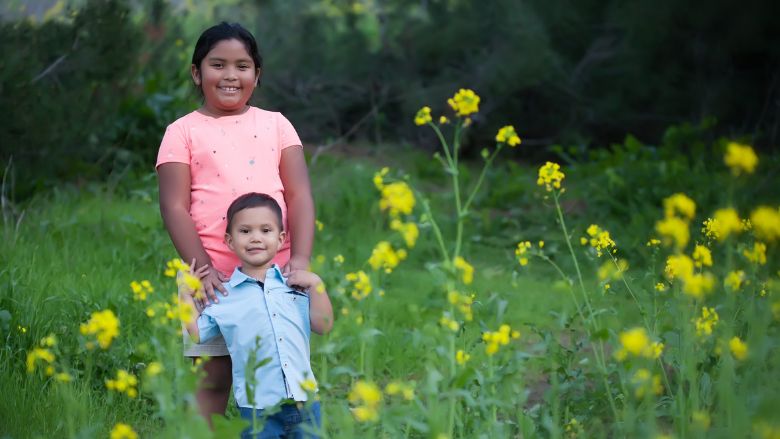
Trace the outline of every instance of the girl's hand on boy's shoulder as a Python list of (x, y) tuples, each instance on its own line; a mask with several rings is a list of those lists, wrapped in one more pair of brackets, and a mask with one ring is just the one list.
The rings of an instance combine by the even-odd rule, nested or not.
[(287, 282), (289, 286), (303, 291), (308, 293), (322, 282), (321, 278), (314, 273), (304, 270), (295, 270), (290, 272), (287, 278)]
[(294, 271), (301, 270), (308, 270), (310, 266), (310, 261), (308, 258), (299, 256), (293, 256), (282, 268), (282, 275), (287, 276)]

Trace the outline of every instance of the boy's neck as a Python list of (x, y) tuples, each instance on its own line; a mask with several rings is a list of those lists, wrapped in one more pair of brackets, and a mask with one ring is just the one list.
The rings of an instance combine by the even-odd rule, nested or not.
[(261, 282), (265, 282), (266, 274), (269, 268), (273, 266), (272, 261), (259, 267), (246, 264), (242, 264), (240, 269), (244, 274), (253, 278)]

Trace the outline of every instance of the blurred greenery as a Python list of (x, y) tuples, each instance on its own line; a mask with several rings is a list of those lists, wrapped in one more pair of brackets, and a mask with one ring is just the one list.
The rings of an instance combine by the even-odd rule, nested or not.
[[(0, 164), (9, 169), (5, 193), (20, 199), (64, 181), (115, 180), (150, 168), (165, 125), (199, 105), (189, 81), (189, 59), (196, 37), (207, 27), (221, 20), (240, 21), (256, 35), (265, 59), (264, 83), (254, 99), (260, 105), (286, 113), (308, 145), (328, 145), (365, 140), (368, 144), (407, 143), (430, 149), (434, 143), (427, 130), (416, 130), (410, 118), (420, 106), (443, 101), (460, 87), (472, 88), (484, 99), (466, 145), (472, 155), (491, 140), (498, 127), (513, 122), (526, 143), (513, 157), (534, 160), (557, 153), (550, 144), (583, 150), (604, 149), (631, 134), (644, 143), (658, 143), (669, 126), (705, 124), (711, 136), (740, 137), (766, 151), (777, 145), (779, 124), (780, 32), (770, 12), (771, 2), (697, 2), (653, 1), (617, 2), (414, 0), (216, 0), (47, 0), (33, 2), (10, 0), (0, 7), (0, 89), (3, 120), (0, 124)], [(695, 158), (695, 143), (678, 142), (679, 152)], [(434, 106), (434, 115), (447, 110)]]

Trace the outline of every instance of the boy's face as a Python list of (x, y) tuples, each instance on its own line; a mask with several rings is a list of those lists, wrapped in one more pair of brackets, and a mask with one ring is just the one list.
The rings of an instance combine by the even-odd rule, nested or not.
[(276, 214), (269, 207), (254, 207), (239, 211), (234, 215), (230, 231), (225, 236), (225, 241), (228, 246), (239, 258), (243, 264), (255, 267), (262, 267), (269, 263), (277, 253), (284, 240), (285, 232), (281, 231)]

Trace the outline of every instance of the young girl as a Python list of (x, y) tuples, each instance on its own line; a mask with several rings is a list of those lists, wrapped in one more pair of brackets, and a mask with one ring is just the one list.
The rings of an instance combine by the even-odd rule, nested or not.
[[(208, 266), (203, 282), (206, 295), (215, 303), (219, 301), (217, 291), (226, 294), (222, 284), (240, 263), (224, 242), (225, 213), (232, 200), (247, 192), (266, 192), (280, 204), (288, 237), (273, 260), (286, 274), (293, 270), (308, 270), (314, 233), (314, 209), (307, 169), (300, 139), (290, 122), (281, 114), (249, 106), (248, 102), (262, 75), (262, 61), (254, 36), (240, 25), (223, 22), (204, 31), (197, 42), (192, 56), (191, 75), (203, 98), (202, 107), (169, 125), (161, 142), (156, 166), (159, 177), (160, 209), (165, 226), (182, 260), (196, 261), (197, 267)], [(211, 358), (203, 364), (206, 375), (198, 390), (197, 397), (201, 414), (210, 421), (211, 414), (224, 414), (232, 384), (230, 359), (223, 337), (218, 337), (209, 343), (194, 345), (186, 336), (184, 356)], [(195, 304), (202, 308), (208, 301), (199, 299)]]

